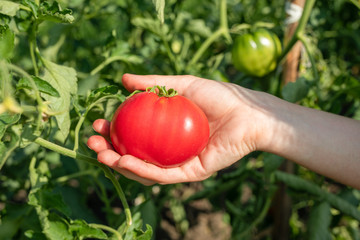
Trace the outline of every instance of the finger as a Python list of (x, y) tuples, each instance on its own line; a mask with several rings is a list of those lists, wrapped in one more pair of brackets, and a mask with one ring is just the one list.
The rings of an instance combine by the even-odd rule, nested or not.
[(156, 182), (151, 180), (149, 180), (145, 178), (140, 177), (137, 175), (125, 169), (122, 169), (118, 167), (112, 167), (113, 169), (119, 173), (127, 178), (138, 182), (146, 186), (150, 186), (156, 184)]
[(111, 144), (103, 137), (98, 135), (94, 135), (90, 137), (87, 142), (88, 147), (93, 150), (97, 153), (98, 153), (104, 150), (110, 149), (112, 150), (113, 148)]
[[(119, 167), (119, 163), (123, 157), (113, 150), (108, 149), (103, 151), (99, 152), (98, 157), (97, 156), (98, 161), (110, 167), (121, 174), (128, 178), (139, 182), (145, 185), (149, 186), (155, 184), (156, 182), (138, 176), (130, 171), (126, 169), (121, 169), (123, 168)], [(125, 156), (130, 157), (137, 159), (136, 158), (128, 155)]]
[(109, 138), (110, 132), (110, 122), (104, 119), (98, 119), (93, 122), (93, 129), (104, 137), (107, 138)]
[(162, 86), (166, 86), (168, 88), (173, 88), (177, 90), (180, 95), (183, 95), (183, 93), (194, 80), (198, 79), (197, 77), (188, 75), (175, 76), (167, 75), (136, 75), (127, 73), (122, 76), (122, 82), (126, 89), (130, 91), (139, 90), (144, 90), (148, 87), (152, 87), (156, 85)]
[(167, 168), (162, 168), (155, 165), (133, 157), (129, 155), (124, 155), (118, 163), (118, 168), (125, 169), (144, 179), (162, 184), (172, 184), (176, 183), (185, 182), (199, 181), (209, 177), (204, 173), (204, 169), (198, 163), (200, 162), (198, 158), (192, 160), (179, 167)]

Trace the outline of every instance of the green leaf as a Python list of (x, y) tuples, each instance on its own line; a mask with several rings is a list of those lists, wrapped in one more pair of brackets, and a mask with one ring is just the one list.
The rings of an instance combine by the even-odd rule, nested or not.
[(301, 100), (306, 97), (309, 91), (310, 87), (305, 78), (301, 77), (294, 82), (290, 82), (285, 85), (282, 90), (282, 95), (285, 100), (293, 103), (297, 102)]
[(145, 232), (144, 230), (137, 230), (136, 233), (136, 238), (133, 239), (140, 240), (150, 240), (152, 239), (153, 231), (151, 226), (147, 224), (146, 223), (146, 228)]
[(70, 115), (69, 115), (71, 104), (71, 95), (75, 95), (77, 92), (77, 76), (76, 71), (72, 68), (64, 66), (59, 65), (42, 58), (42, 60), (45, 66), (45, 70), (42, 79), (48, 82), (52, 87), (56, 89), (60, 96), (59, 98), (54, 97), (46, 94), (42, 94), (43, 97), (50, 102), (49, 106), (53, 111), (59, 113), (55, 117), (57, 121), (59, 128), (63, 138), (62, 137), (63, 142), (67, 137), (69, 133), (70, 125)]
[(5, 138), (7, 138), (0, 141), (0, 171), (4, 165), (6, 161), (10, 156), (13, 151), (18, 147), (20, 138), (19, 137), (16, 133), (12, 132), (10, 132)]
[(21, 4), (10, 1), (2, 0), (0, 2), (0, 13), (11, 17), (15, 16), (17, 12), (20, 8), (20, 5)]
[(140, 28), (142, 28), (151, 32), (155, 34), (161, 38), (166, 38), (166, 36), (169, 30), (167, 25), (166, 24), (162, 24), (158, 21), (148, 18), (136, 17), (132, 19), (131, 23), (136, 26)]
[(360, 1), (358, 0), (348, 0), (356, 6), (356, 7), (360, 9)]
[(68, 225), (66, 221), (54, 212), (50, 212), (46, 210), (45, 210), (41, 212), (40, 213), (39, 218), (42, 223), (43, 227), (43, 232), (49, 240), (57, 240), (59, 239), (64, 240), (73, 240), (74, 236), (70, 233), (68, 229)]
[(119, 99), (109, 99), (106, 103), (104, 114), (105, 119), (112, 119), (113, 116), (115, 112), (121, 103), (122, 102), (126, 99), (124, 95), (121, 95), (120, 98), (121, 98), (119, 103)]
[(202, 19), (194, 19), (189, 22), (190, 23), (186, 26), (186, 30), (195, 34), (197, 34), (203, 37), (209, 37), (212, 33), (211, 29), (208, 27), (206, 25), (205, 21)]
[(24, 0), (24, 5), (28, 6), (31, 11), (36, 19), (38, 16), (38, 4), (36, 4), (34, 0)]
[[(0, 59), (8, 59), (12, 57), (14, 46), (14, 34), (7, 25), (3, 26), (4, 25), (0, 25)], [(1, 5), (1, 1), (0, 3)]]
[(72, 220), (70, 221), (69, 230), (73, 236), (78, 236), (80, 240), (81, 239), (95, 238), (96, 239), (108, 239), (107, 235), (101, 230), (90, 226), (83, 220)]
[(158, 19), (159, 19), (162, 25), (164, 22), (164, 14), (165, 4), (165, 0), (152, 0), (153, 3), (157, 12)]
[[(29, 213), (31, 212), (32, 208), (31, 206), (24, 204), (15, 203), (7, 202), (6, 205), (5, 211), (2, 211), (1, 216), (0, 233), (1, 239), (5, 240), (10, 239), (17, 239), (16, 235), (19, 231), (20, 228), (24, 226), (19, 223), (23, 223), (23, 221), (26, 221), (26, 223), (35, 224), (36, 220), (35, 218), (35, 222), (31, 217), (29, 220)], [(34, 224), (32, 227), (36, 228), (35, 227)]]
[[(46, 81), (38, 77), (34, 76), (32, 76), (33, 79), (38, 90), (42, 93), (44, 93), (54, 97), (60, 97), (60, 96), (59, 92)], [(21, 78), (17, 84), (17, 89), (33, 89), (32, 85), (29, 79), (25, 78)]]
[(4, 134), (5, 132), (8, 127), (16, 123), (20, 120), (21, 115), (19, 114), (13, 114), (6, 112), (1, 114), (0, 115), (0, 141)]
[[(146, 231), (142, 230), (142, 228), (143, 222), (141, 218), (141, 214), (137, 211), (133, 216), (133, 221), (132, 225), (128, 228), (125, 234), (124, 240), (151, 240), (152, 238), (153, 233), (152, 229), (150, 225), (146, 225)], [(119, 227), (119, 232), (123, 232), (126, 227), (126, 222), (125, 222)]]
[(42, 1), (39, 7), (38, 12), (38, 17), (40, 20), (44, 20), (56, 22), (65, 23), (71, 23), (76, 19), (72, 16), (72, 12), (70, 9), (66, 9), (62, 10), (58, 2), (54, 1), (51, 6), (50, 3), (46, 1)]
[(265, 174), (270, 174), (281, 166), (285, 159), (277, 155), (269, 153), (264, 153), (264, 170)]
[(275, 178), (280, 181), (283, 182), (288, 186), (298, 191), (301, 191), (309, 193), (320, 198), (324, 201), (327, 201), (331, 206), (348, 215), (354, 218), (360, 222), (360, 211), (353, 205), (341, 198), (335, 195), (324, 190), (320, 187), (311, 182), (310, 182), (292, 174), (284, 173), (286, 172), (276, 171), (275, 174)]
[(330, 225), (332, 217), (331, 214), (330, 209), (330, 205), (326, 202), (322, 202), (313, 207), (311, 211), (307, 225), (308, 231), (308, 238), (306, 239), (313, 240), (330, 240), (331, 238), (331, 234), (329, 230)]
[(91, 92), (87, 98), (86, 101), (86, 105), (88, 106), (105, 97), (110, 96), (117, 96), (115, 95), (119, 92), (119, 88), (117, 86), (111, 85), (109, 86), (107, 86), (96, 89), (92, 91)]
[(54, 240), (61, 239), (70, 240), (75, 239), (69, 230), (69, 225), (66, 219), (60, 216), (56, 213), (61, 213), (62, 216), (70, 214), (70, 210), (64, 202), (61, 195), (58, 193), (53, 192), (51, 188), (49, 188), (49, 169), (48, 165), (46, 161), (40, 161), (36, 167), (37, 160), (34, 156), (30, 162), (29, 169), (29, 174), (31, 186), (31, 190), (28, 196), (28, 204), (34, 206), (40, 222), (42, 227), (42, 232), (46, 235), (47, 239)]

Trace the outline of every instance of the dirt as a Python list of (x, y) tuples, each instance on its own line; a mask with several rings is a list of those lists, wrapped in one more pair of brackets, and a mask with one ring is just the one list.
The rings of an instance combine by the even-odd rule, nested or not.
[[(187, 230), (183, 232), (181, 231), (181, 227), (175, 222), (170, 208), (164, 209), (161, 222), (155, 237), (155, 239), (164, 240), (227, 240), (231, 238), (231, 226), (224, 221), (224, 212), (214, 210), (211, 203), (206, 199), (193, 201), (184, 206), (186, 214), (186, 225)], [(189, 195), (198, 190), (198, 185), (192, 183), (188, 188), (184, 188), (173, 194), (181, 198)]]

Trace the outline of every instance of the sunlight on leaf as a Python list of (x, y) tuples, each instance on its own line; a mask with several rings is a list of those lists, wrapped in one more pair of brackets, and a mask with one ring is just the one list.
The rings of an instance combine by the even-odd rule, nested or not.
[(50, 102), (49, 106), (51, 110), (58, 113), (55, 116), (61, 133), (64, 141), (69, 134), (70, 124), (70, 114), (69, 114), (71, 103), (71, 95), (75, 95), (77, 92), (77, 76), (76, 71), (72, 68), (56, 64), (47, 60), (43, 58), (45, 69), (42, 79), (48, 82), (52, 86), (56, 89), (60, 96), (60, 98), (50, 96), (46, 94), (42, 94), (43, 97)]

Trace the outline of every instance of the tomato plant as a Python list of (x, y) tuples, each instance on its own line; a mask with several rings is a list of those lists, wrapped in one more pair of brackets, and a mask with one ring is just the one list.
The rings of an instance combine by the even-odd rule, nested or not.
[(207, 143), (209, 138), (209, 125), (206, 116), (200, 108), (188, 99), (179, 95), (172, 88), (168, 91), (163, 87), (157, 87), (159, 90), (159, 96), (155, 92), (155, 87), (144, 92), (134, 94), (119, 106), (112, 120), (110, 130), (110, 135), (112, 143), (116, 151), (122, 155), (126, 154), (130, 154), (151, 163), (164, 167), (172, 167), (180, 165), (186, 161), (196, 156), (203, 150)]
[(243, 34), (237, 37), (236, 38), (233, 46), (232, 53), (232, 60), (235, 67), (240, 71), (253, 76), (262, 77), (275, 69), (277, 65), (277, 60), (281, 53), (281, 44), (279, 38), (273, 33), (265, 29), (261, 28), (252, 32)]
[[(291, 174), (276, 170), (285, 160), (275, 155), (261, 152), (253, 153), (202, 182), (168, 185), (144, 186), (117, 173), (97, 161), (95, 152), (86, 146), (87, 139), (95, 133), (91, 127), (94, 120), (102, 118), (111, 120), (118, 107), (129, 94), (122, 85), (123, 73), (172, 75), (177, 74), (190, 74), (213, 80), (228, 82), (276, 95), (288, 101), (360, 120), (360, 30), (360, 14), (358, 1), (307, 0), (294, 35), (285, 45), (278, 62), (287, 58), (295, 43), (301, 41), (304, 47), (299, 63), (296, 82), (282, 86), (283, 71), (263, 75), (262, 82), (249, 73), (236, 71), (231, 57), (236, 35), (245, 25), (269, 28), (279, 36), (287, 36), (285, 1), (231, 0), (188, 0), (176, 1), (106, 0), (100, 1), (78, 0), (0, 0), (0, 240), (21, 239), (143, 239), (331, 239), (360, 239), (360, 191), (342, 185), (299, 166), (295, 166)], [(261, 68), (259, 64), (272, 54), (262, 54), (258, 61), (251, 66), (256, 73), (269, 71), (268, 66)], [(276, 193), (280, 185), (286, 185), (286, 193), (293, 204), (281, 204), (281, 195)], [(280, 227), (285, 225), (292, 229), (284, 233)], [(274, 218), (291, 214), (291, 218)], [(248, 61), (251, 55), (242, 53)], [(270, 236), (278, 232), (282, 237)]]

